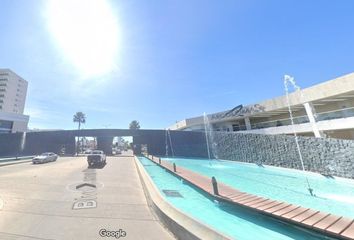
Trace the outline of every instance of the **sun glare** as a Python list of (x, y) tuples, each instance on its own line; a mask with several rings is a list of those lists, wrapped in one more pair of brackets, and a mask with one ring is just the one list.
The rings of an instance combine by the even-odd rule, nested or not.
[(117, 20), (112, 11), (112, 8), (106, 0), (51, 0), (47, 2), (47, 15), (49, 28), (65, 59), (75, 66), (79, 72), (84, 78), (101, 76), (108, 73), (114, 69), (115, 65), (115, 59), (119, 45)]

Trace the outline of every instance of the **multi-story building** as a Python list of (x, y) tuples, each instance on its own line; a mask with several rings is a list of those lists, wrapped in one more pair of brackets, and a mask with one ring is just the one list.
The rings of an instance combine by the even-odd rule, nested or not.
[(28, 84), (26, 80), (25, 80), (9, 69), (0, 69), (0, 133), (15, 132), (22, 132), (27, 131), (27, 127), (29, 118), (30, 117), (23, 114), (25, 105)]
[[(302, 90), (298, 90), (289, 94), (289, 103), (286, 95), (263, 101), (259, 103), (245, 106), (240, 105), (231, 110), (212, 114), (208, 114), (206, 118), (202, 116), (181, 120), (168, 128), (172, 130), (205, 130), (205, 118), (209, 122), (213, 130), (218, 131), (234, 131), (246, 133), (273, 134), (293, 134), (294, 130), (297, 134), (305, 136), (326, 137), (349, 139), (354, 139), (354, 73), (346, 75)], [(288, 107), (289, 105), (293, 116), (294, 125), (292, 126)]]

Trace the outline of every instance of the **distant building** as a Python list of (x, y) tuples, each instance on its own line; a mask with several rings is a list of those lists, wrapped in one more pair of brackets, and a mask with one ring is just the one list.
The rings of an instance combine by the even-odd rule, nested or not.
[[(294, 118), (294, 128), (298, 135), (306, 136), (342, 138), (343, 139), (354, 139), (354, 72), (347, 75), (289, 94), (289, 99)], [(281, 96), (255, 104), (244, 106), (239, 106), (232, 110), (206, 115), (211, 126), (214, 131), (231, 131), (243, 133), (276, 134), (293, 134), (293, 129), (289, 116), (288, 105), (286, 96)], [(185, 119), (176, 123), (168, 128), (172, 130), (185, 130), (204, 131), (204, 116), (198, 117)]]
[(23, 114), (25, 105), (27, 90), (28, 82), (9, 69), (0, 69), (0, 133), (18, 132), (22, 132), (27, 131), (27, 127), (29, 119), (29, 116)]

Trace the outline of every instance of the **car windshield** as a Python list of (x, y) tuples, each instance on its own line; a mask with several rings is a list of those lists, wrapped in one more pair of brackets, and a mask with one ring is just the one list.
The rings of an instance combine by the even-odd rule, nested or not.
[(102, 151), (93, 151), (92, 154), (102, 154)]
[(52, 154), (50, 153), (42, 153), (41, 156), (50, 156)]

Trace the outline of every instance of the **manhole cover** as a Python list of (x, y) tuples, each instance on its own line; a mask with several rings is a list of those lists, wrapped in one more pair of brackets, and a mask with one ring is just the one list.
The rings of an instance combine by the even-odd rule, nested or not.
[(167, 197), (179, 197), (183, 198), (183, 196), (176, 190), (162, 190)]

